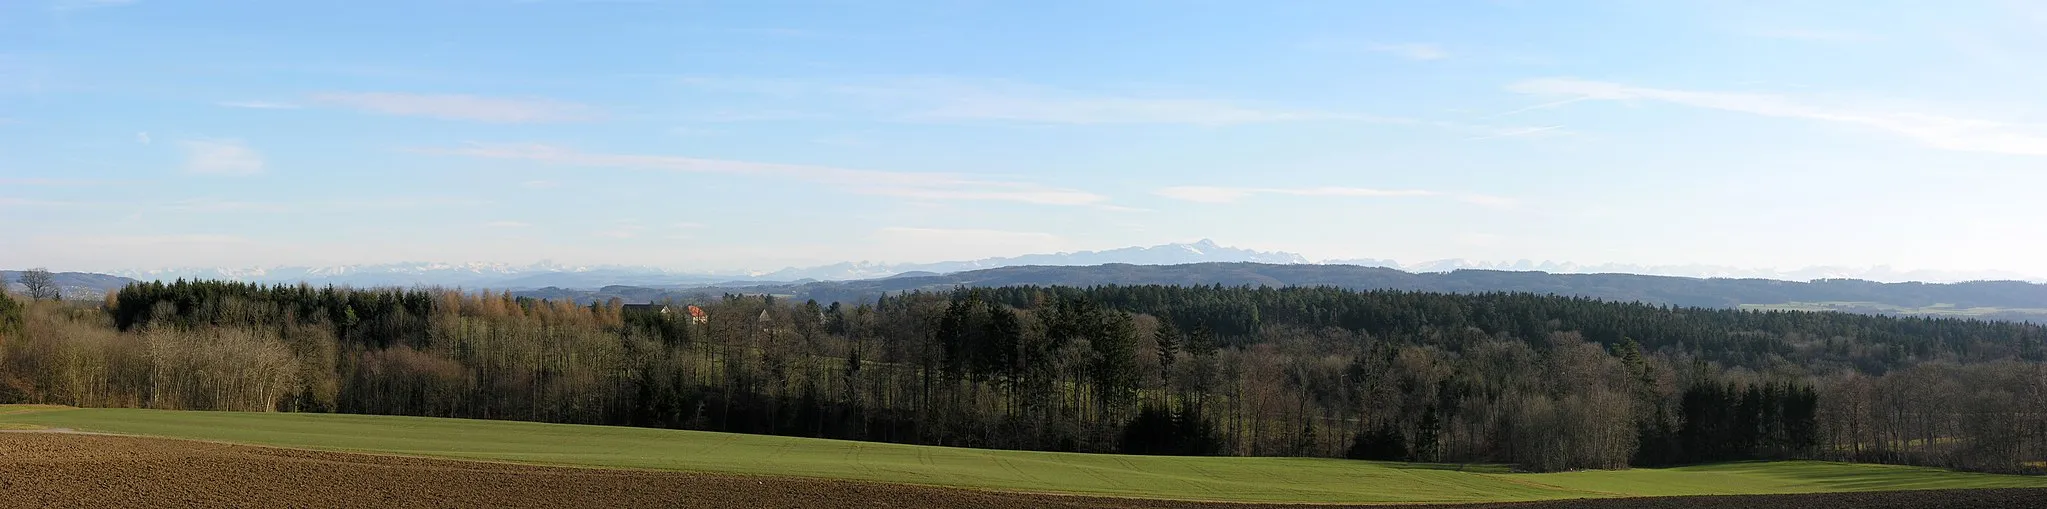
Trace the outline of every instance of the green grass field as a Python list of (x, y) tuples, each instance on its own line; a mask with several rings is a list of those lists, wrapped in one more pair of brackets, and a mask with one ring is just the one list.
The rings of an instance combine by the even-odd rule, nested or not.
[(1964, 473), (1922, 468), (1814, 462), (1739, 463), (1678, 468), (1536, 474), (1511, 473), (1502, 467), (1413, 464), (1299, 458), (1159, 457), (981, 450), (687, 431), (495, 421), (325, 414), (194, 412), (122, 409), (0, 408), (0, 425), (8, 424), (287, 447), (578, 466), (817, 477), (1017, 491), (1202, 500), (1262, 502), (1431, 502), (1508, 501), (1592, 497), (1817, 492), (1952, 488), (2047, 487), (2047, 478)]

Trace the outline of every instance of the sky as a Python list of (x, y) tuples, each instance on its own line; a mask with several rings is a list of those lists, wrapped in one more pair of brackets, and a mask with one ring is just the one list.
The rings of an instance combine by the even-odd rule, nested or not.
[(653, 265), (682, 270), (762, 269), (840, 261), (925, 262), (1213, 239), (1223, 245), (1301, 253), (1312, 259), (1514, 260), (1775, 267), (1886, 265), (1906, 269), (2047, 272), (2047, 3), (2024, 1), (1196, 1), (334, 1), (6, 0), (0, 3), (0, 266), (75, 270), (384, 263), (414, 261)]

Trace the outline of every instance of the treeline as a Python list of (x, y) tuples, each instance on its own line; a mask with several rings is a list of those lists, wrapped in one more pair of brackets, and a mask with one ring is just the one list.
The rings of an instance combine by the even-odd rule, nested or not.
[(1434, 462), (1501, 462), (1541, 471), (1777, 458), (1850, 459), (2014, 472), (2039, 471), (2047, 449), (2047, 371), (2041, 359), (2047, 331), (2036, 325), (1965, 320), (1678, 308), (1526, 294), (1446, 294), (1318, 288), (1134, 287), (1015, 287), (889, 296), (872, 302), (823, 304), (734, 295), (696, 304), (707, 313), (699, 322), (680, 306), (628, 307), (617, 301), (586, 305), (519, 298), (503, 293), (176, 282), (131, 284), (98, 307), (0, 298), (0, 401), (160, 408), (371, 413), (665, 427), (992, 448), (1155, 454), (1291, 455)]
[[(1210, 263), (1167, 265), (1110, 264), (1085, 266), (1013, 266), (936, 275), (905, 275), (880, 279), (799, 283), (733, 283), (719, 291), (792, 295), (827, 302), (870, 302), (880, 295), (935, 288), (1049, 285), (1191, 286), (1202, 285), (1294, 287), (1330, 286), (1357, 290), (1396, 290), (1445, 293), (1520, 292), (1590, 297), (1603, 300), (1705, 307), (1735, 308), (1744, 304), (1829, 303), (1872, 303), (1906, 309), (1943, 305), (1965, 308), (2007, 308), (2006, 314), (2041, 322), (2045, 314), (2024, 312), (2047, 302), (2047, 285), (2013, 281), (1978, 281), (1954, 283), (1884, 283), (1847, 279), (1825, 279), (1806, 282), (1759, 279), (1701, 278), (1621, 274), (1576, 274), (1470, 269), (1431, 273), (1410, 273), (1388, 268), (1308, 264)], [(577, 291), (552, 288), (535, 291), (530, 295), (602, 301), (614, 295), (631, 300), (661, 299), (663, 295), (692, 296), (706, 289), (667, 289), (609, 285), (597, 290)]]

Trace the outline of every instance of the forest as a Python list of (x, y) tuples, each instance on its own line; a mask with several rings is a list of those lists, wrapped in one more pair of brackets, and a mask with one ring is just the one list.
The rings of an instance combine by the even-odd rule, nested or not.
[(1618, 468), (1753, 459), (1813, 458), (1923, 465), (1997, 472), (2047, 472), (2047, 328), (2028, 323), (1677, 307), (1522, 293), (1455, 294), (1318, 287), (1181, 286), (1009, 287), (895, 294), (870, 301), (819, 303), (752, 294), (635, 307), (616, 300), (581, 305), (488, 291), (271, 286), (215, 281), (135, 283), (91, 305), (0, 294), (0, 403), (42, 403), (97, 407), (389, 414), (696, 429), (970, 447), (1140, 454), (1303, 456), (1456, 463), (1508, 463), (1529, 471)]

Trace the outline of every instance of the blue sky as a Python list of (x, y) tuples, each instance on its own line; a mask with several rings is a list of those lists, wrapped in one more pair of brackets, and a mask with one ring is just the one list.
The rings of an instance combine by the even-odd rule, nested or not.
[(0, 7), (0, 263), (72, 270), (443, 261), (614, 263), (689, 269), (757, 269), (845, 260), (926, 261), (1191, 241), (1303, 253), (1311, 258), (1502, 259), (1769, 267), (1861, 265), (2047, 273), (2047, 67), (2047, 7), (2033, 2), (1714, 1), (1218, 2), (666, 2), (662, 1), (288, 2), (15, 0)]

